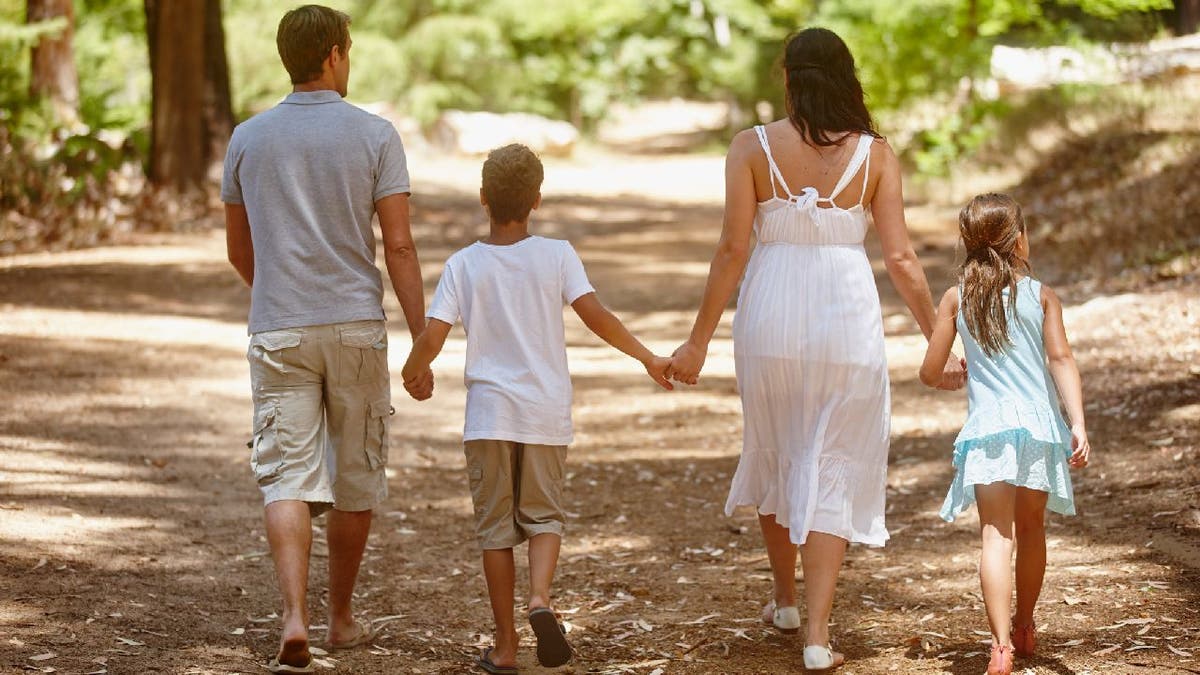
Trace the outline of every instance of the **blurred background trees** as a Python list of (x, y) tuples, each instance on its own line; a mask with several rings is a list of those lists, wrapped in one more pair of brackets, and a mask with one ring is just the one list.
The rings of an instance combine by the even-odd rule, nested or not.
[[(782, 85), (777, 64), (783, 41), (795, 29), (820, 24), (838, 31), (853, 49), (872, 108), (915, 170), (935, 175), (981, 142), (988, 128), (980, 122), (1006, 115), (1013, 106), (1002, 97), (980, 95), (994, 45), (1087, 45), (1142, 42), (1172, 32), (1194, 32), (1200, 19), (1200, 0), (691, 0), (327, 0), (353, 17), (354, 54), (350, 98), (359, 102), (382, 102), (427, 127), (446, 109), (532, 112), (572, 123), (588, 134), (615, 104), (673, 97), (729, 103), (734, 126), (749, 124), (768, 102), (781, 114)], [(43, 220), (45, 203), (95, 204), (116, 194), (121, 202), (145, 193), (140, 179), (177, 193), (193, 191), (212, 177), (233, 122), (271, 106), (291, 90), (273, 41), (284, 4), (263, 0), (0, 0), (0, 207), (19, 214), (4, 221), (0, 239), (20, 237), (26, 219)]]

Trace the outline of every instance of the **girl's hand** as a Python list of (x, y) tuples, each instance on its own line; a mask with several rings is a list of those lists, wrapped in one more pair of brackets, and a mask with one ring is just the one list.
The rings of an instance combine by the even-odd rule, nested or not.
[(961, 359), (951, 353), (944, 367), (941, 380), (937, 387), (938, 389), (952, 391), (958, 390), (965, 386), (967, 377), (966, 366), (965, 359)]
[(706, 350), (689, 341), (684, 343), (674, 351), (670, 366), (666, 372), (667, 376), (685, 384), (694, 385), (698, 382), (698, 378), (706, 358)]
[(1090, 444), (1087, 435), (1086, 430), (1082, 424), (1071, 427), (1072, 437), (1072, 454), (1069, 459), (1070, 466), (1077, 468), (1081, 468), (1086, 467), (1089, 461), (1090, 451)]
[(672, 364), (672, 358), (656, 356), (652, 356), (642, 363), (651, 378), (662, 387), (667, 390), (672, 390), (675, 388), (668, 378), (668, 373)]

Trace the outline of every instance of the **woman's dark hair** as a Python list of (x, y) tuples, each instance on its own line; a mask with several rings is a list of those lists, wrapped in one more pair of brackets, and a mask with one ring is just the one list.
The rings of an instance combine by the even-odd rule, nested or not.
[(788, 40), (784, 51), (783, 66), (786, 82), (788, 116), (792, 124), (808, 142), (827, 147), (840, 141), (830, 136), (853, 132), (878, 136), (864, 101), (864, 92), (856, 74), (854, 59), (844, 41), (830, 30), (822, 28), (809, 28), (792, 35)]
[[(1017, 244), (1026, 227), (1021, 208), (1011, 196), (998, 193), (976, 195), (961, 211), (959, 217), (960, 236), (966, 251), (966, 258), (961, 268), (962, 294), (960, 308), (967, 328), (986, 353), (994, 355), (1003, 351), (1010, 342), (1008, 331), (1008, 316), (1015, 312), (1018, 274), (1030, 274), (1029, 263), (1017, 254)], [(1008, 302), (1004, 300), (1004, 288), (1009, 289)]]

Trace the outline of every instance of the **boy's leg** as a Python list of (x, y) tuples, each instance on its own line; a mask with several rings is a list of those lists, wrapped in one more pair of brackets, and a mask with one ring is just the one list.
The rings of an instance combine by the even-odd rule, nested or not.
[(562, 503), (562, 494), (567, 448), (563, 446), (525, 444), (518, 445), (516, 525), (524, 535), (529, 538), (530, 588), (528, 610), (551, 606), (551, 586), (557, 565), (565, 519)]
[(516, 480), (517, 444), (509, 441), (489, 440), (472, 440), (464, 442), (464, 451), (475, 514), (477, 539), (482, 551), (482, 560), (489, 598), (496, 626), (493, 646), (488, 656), (494, 665), (508, 667), (515, 666), (519, 641), (515, 626), (515, 567), (513, 547), (525, 539), (515, 525)]
[(515, 566), (513, 548), (484, 550), (482, 555), (483, 565), (489, 598), (496, 627), (494, 638), (494, 645), (490, 654), (491, 661), (498, 666), (515, 666), (519, 641), (515, 626)]
[(561, 542), (561, 536), (551, 533), (533, 535), (529, 540), (530, 594), (527, 607), (531, 610), (541, 607), (550, 607), (550, 588), (555, 572), (558, 560)]
[(988, 619), (996, 645), (1011, 646), (1010, 614), (1012, 590), (1012, 564), (1014, 507), (1017, 487), (1004, 482), (998, 482), (987, 485), (975, 485), (975, 492), (980, 521), (982, 545), (980, 564), (980, 580)]
[(1032, 625), (1035, 607), (1042, 587), (1046, 564), (1046, 540), (1044, 519), (1048, 493), (1019, 486), (1016, 490), (1015, 505), (1016, 566), (1016, 601), (1015, 623), (1021, 626)]

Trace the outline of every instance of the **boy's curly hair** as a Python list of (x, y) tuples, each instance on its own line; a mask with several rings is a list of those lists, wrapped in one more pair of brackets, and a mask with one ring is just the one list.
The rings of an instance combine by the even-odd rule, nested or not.
[(526, 221), (539, 194), (544, 175), (542, 163), (534, 152), (523, 144), (510, 144), (491, 151), (483, 164), (482, 173), (482, 191), (487, 204), (492, 222), (499, 224)]

